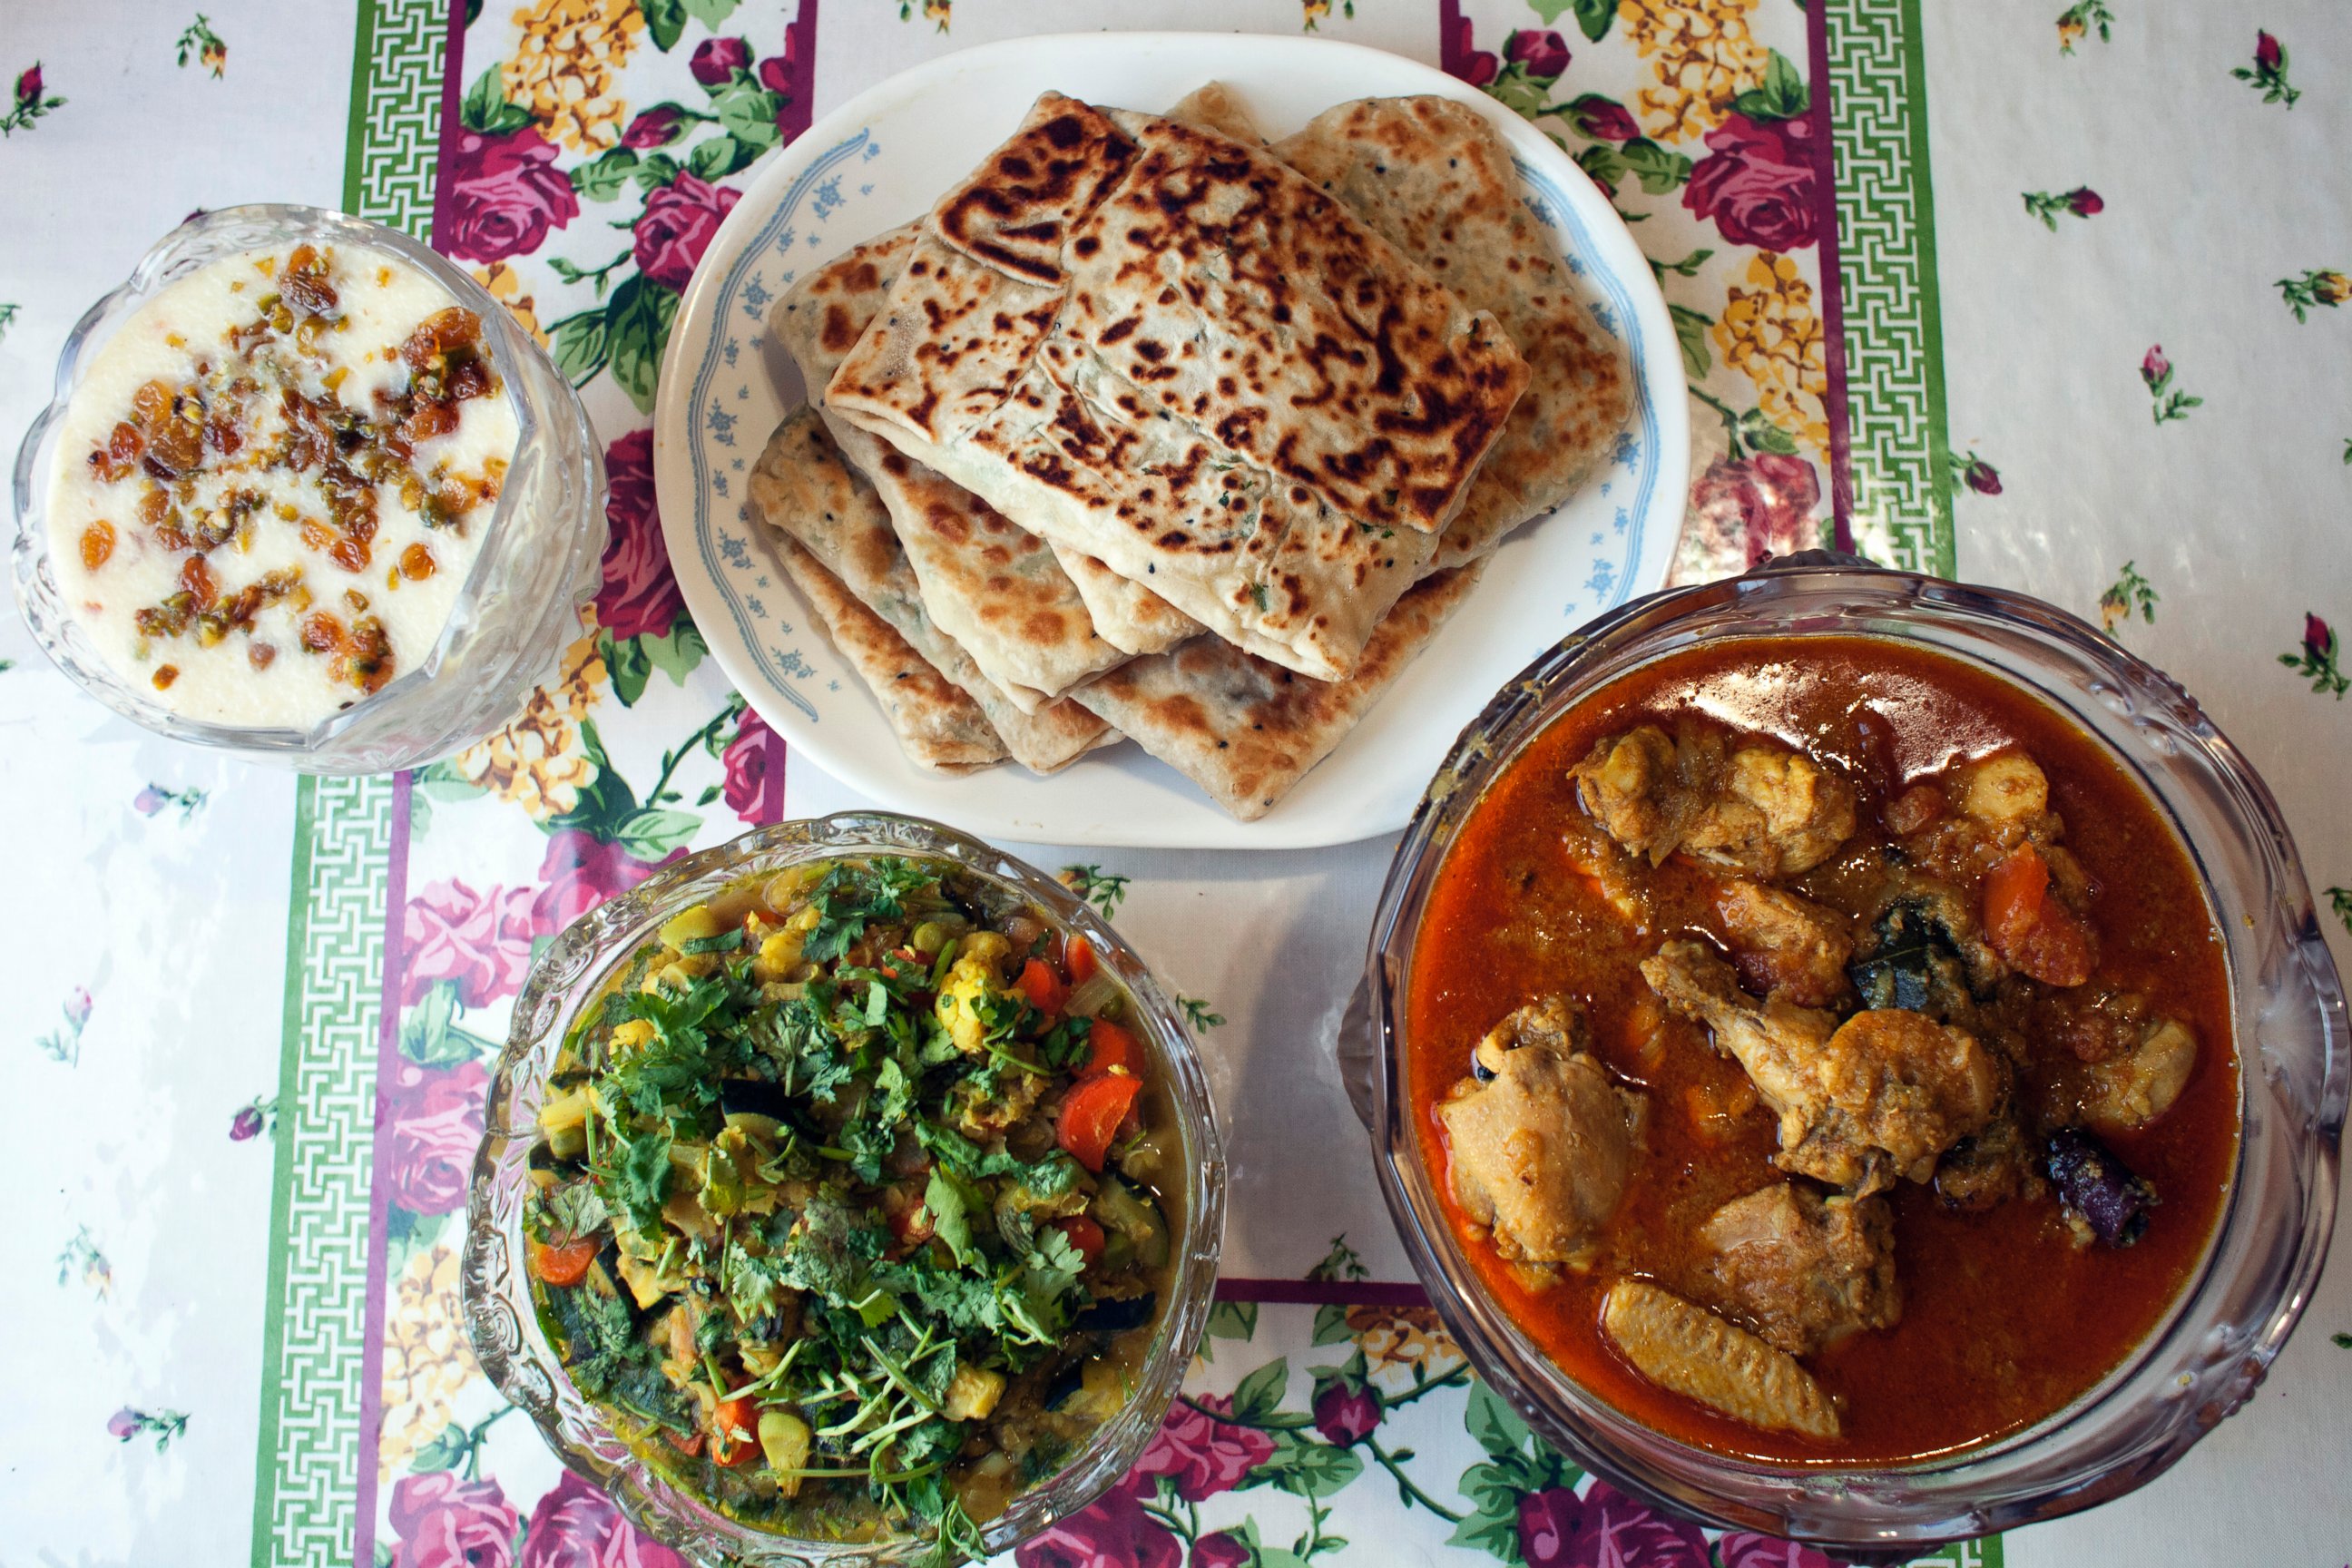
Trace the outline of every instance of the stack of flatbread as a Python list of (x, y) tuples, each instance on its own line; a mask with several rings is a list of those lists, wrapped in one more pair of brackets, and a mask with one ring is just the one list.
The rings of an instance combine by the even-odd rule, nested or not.
[(1013, 134), (920, 221), (877, 237), (793, 284), (770, 322), (810, 389), (759, 459), (751, 495), (789, 574), (919, 764), (954, 773), (1010, 760), (1043, 774), (1125, 736), (1184, 773), (1237, 818), (1262, 816), (1337, 744), (1465, 599), (1502, 537), (1579, 489), (1627, 419), (1630, 382), (1622, 353), (1593, 324), (1518, 192), (1506, 147), (1476, 110), (1438, 97), (1369, 100), (1336, 107), (1269, 148), (1230, 93), (1211, 83), (1160, 117), (1045, 94)]

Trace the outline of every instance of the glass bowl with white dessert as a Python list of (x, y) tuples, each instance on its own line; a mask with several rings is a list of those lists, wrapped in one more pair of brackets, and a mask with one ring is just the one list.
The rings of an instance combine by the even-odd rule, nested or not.
[(60, 355), (54, 400), (27, 433), (14, 468), (16, 595), (38, 643), (61, 670), (118, 713), (168, 737), (322, 773), (365, 773), (417, 764), (470, 743), (506, 719), (577, 629), (576, 609), (593, 587), (606, 536), (601, 455), (577, 396), (541, 348), (467, 273), (394, 229), (306, 206), (258, 204), (200, 215), (162, 240), (72, 331)]

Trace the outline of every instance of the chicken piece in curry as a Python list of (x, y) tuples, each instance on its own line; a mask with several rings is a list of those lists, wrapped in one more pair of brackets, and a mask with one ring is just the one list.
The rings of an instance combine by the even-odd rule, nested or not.
[(1990, 673), (1909, 644), (1822, 637), (1721, 641), (1668, 657), (1598, 692), (1531, 742), (1470, 813), (1440, 869), (1418, 940), (1406, 1004), (1412, 1082), (1425, 1153), (1450, 1199), (1449, 1215), (1497, 1299), (1579, 1382), (1669, 1435), (1756, 1458), (1810, 1464), (1902, 1460), (1979, 1444), (2044, 1420), (2094, 1386), (2160, 1322), (2210, 1243), (2237, 1149), (2237, 1075), (2222, 944), (2190, 860), (2161, 812), (2102, 745), (2040, 700)]

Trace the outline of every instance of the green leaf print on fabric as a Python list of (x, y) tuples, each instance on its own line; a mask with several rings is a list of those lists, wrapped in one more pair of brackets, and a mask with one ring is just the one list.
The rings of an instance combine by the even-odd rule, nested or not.
[(2026, 192), (2021, 194), (2026, 210), (2030, 216), (2039, 218), (2053, 233), (2058, 230), (2057, 216), (2063, 214), (2087, 220), (2104, 210), (2104, 200), (2086, 185), (2064, 193)]
[(1325, 1258), (1310, 1268), (1306, 1277), (1309, 1280), (1323, 1282), (1359, 1281), (1369, 1279), (1370, 1272), (1354, 1248), (1349, 1245), (1343, 1232), (1332, 1238)]
[(1059, 879), (1082, 899), (1096, 905), (1107, 920), (1113, 917), (1126, 896), (1130, 879), (1129, 876), (1104, 872), (1097, 863), (1065, 865)]
[(2202, 405), (2204, 400), (2174, 388), (2175, 370), (2159, 345), (2151, 345), (2145, 357), (2139, 372), (2152, 396), (2151, 418), (2158, 425), (2187, 418), (2189, 411)]
[(2340, 670), (2338, 662), (2339, 646), (2337, 635), (2328, 623), (2316, 615), (2307, 612), (2300, 648), (2278, 656), (2278, 661), (2311, 681), (2313, 692), (2333, 696), (2341, 701), (2350, 683)]
[(2263, 103), (2282, 103), (2291, 110), (2302, 94), (2287, 81), (2288, 53), (2284, 46), (2267, 31), (2258, 30), (2254, 58), (2252, 66), (2233, 68), (2231, 76), (2262, 92)]
[(1563, 15), (1572, 14), (1577, 26), (1588, 40), (1597, 42), (1605, 37), (1617, 15), (1617, 0), (1528, 0), (1529, 6), (1548, 26), (1556, 24)]
[(642, 413), (651, 413), (661, 359), (680, 298), (675, 291), (639, 276), (629, 279), (615, 289), (606, 313), (609, 367), (614, 378)]
[(2159, 595), (2136, 567), (2136, 561), (2126, 561), (2116, 583), (2103, 592), (2099, 601), (2099, 608), (2103, 629), (2112, 635), (2123, 625), (2127, 623), (2136, 609), (2145, 623), (2153, 624)]
[(635, 705), (656, 670), (667, 675), (674, 685), (682, 686), (708, 652), (707, 643), (689, 617), (677, 616), (667, 632), (657, 636), (647, 633), (615, 640), (607, 630), (598, 632), (597, 650), (605, 664), (615, 699), (625, 707)]
[(226, 44), (211, 26), (207, 16), (199, 11), (191, 25), (182, 32), (176, 41), (176, 61), (179, 68), (185, 68), (193, 58), (207, 69), (214, 79), (221, 79), (228, 49)]
[(1222, 1026), (1226, 1021), (1223, 1015), (1213, 1011), (1206, 1001), (1190, 996), (1179, 996), (1178, 1002), (1192, 1027), (1198, 1033), (1205, 1035), (1213, 1028)]
[(93, 1009), (92, 997), (87, 989), (76, 986), (61, 1007), (64, 1026), (37, 1038), (35, 1044), (50, 1059), (68, 1067), (78, 1066), (81, 1037)]
[[(1330, 16), (1333, 8), (1332, 0), (1301, 0), (1302, 15), (1302, 31), (1315, 32), (1319, 30), (1318, 24)], [(1355, 0), (1340, 0), (1343, 19), (1352, 20), (1355, 16)]]
[(1758, 122), (1797, 119), (1809, 111), (1811, 98), (1802, 74), (1786, 56), (1776, 49), (1770, 50), (1761, 86), (1738, 94), (1732, 102), (1734, 110)]
[(1207, 1318), (1202, 1341), (1195, 1352), (1203, 1363), (1213, 1362), (1211, 1342), (1221, 1339), (1248, 1342), (1254, 1337), (1258, 1320), (1257, 1303), (1220, 1300), (1213, 1304)]
[(77, 1279), (101, 1300), (110, 1296), (112, 1282), (110, 1264), (96, 1243), (86, 1226), (79, 1226), (76, 1234), (58, 1254), (58, 1285), (63, 1288)]
[(1522, 1501), (1545, 1492), (1572, 1489), (1583, 1473), (1534, 1436), (1517, 1413), (1483, 1384), (1474, 1384), (1465, 1409), (1465, 1428), (1486, 1453), (1486, 1460), (1471, 1465), (1459, 1479), (1459, 1491), (1474, 1506), (1449, 1538), (1449, 1543), (1484, 1551), (1508, 1564), (1523, 1563), (1519, 1530)]
[(460, 117), (464, 128), (487, 135), (506, 135), (535, 123), (528, 109), (508, 101), (504, 95), (502, 66), (495, 64), (478, 77), (461, 100)]
[(2352, 889), (2332, 886), (2325, 890), (2335, 915), (2345, 927), (2348, 934), (2352, 934)]
[(1669, 304), (1669, 310), (1688, 376), (1694, 380), (1705, 377), (1711, 363), (1706, 334), (1715, 319), (1696, 310), (1677, 304)]
[(156, 1452), (162, 1453), (168, 1449), (172, 1442), (184, 1435), (190, 1419), (188, 1413), (169, 1409), (150, 1412), (126, 1406), (115, 1412), (107, 1424), (108, 1434), (124, 1444), (143, 1434), (154, 1436)]
[(2087, 29), (2095, 28), (2102, 43), (2111, 41), (2112, 13), (2101, 0), (2080, 0), (2060, 15), (2057, 22), (2061, 55), (2069, 57), (2074, 53), (2074, 45), (2084, 37)]
[(1316, 1347), (1349, 1342), (1353, 1338), (1353, 1330), (1348, 1321), (1346, 1309), (1337, 1303), (1327, 1303), (1318, 1309), (1313, 1322), (1311, 1345)]
[(7, 329), (13, 325), (20, 310), (20, 306), (12, 302), (0, 302), (0, 341), (5, 341)]
[(2299, 278), (2281, 279), (2275, 284), (2298, 323), (2306, 322), (2309, 310), (2319, 308), (2339, 308), (2352, 298), (2352, 278), (2335, 268), (2310, 269)]
[(658, 50), (666, 53), (672, 49), (683, 36), (690, 14), (685, 0), (641, 0), (639, 9), (646, 21), (647, 36)]
[(67, 102), (63, 97), (47, 92), (42, 65), (37, 61), (17, 74), (12, 88), (9, 107), (5, 113), (0, 113), (0, 138), (12, 136), (15, 131), (27, 127)]
[(901, 21), (911, 21), (918, 14), (935, 22), (939, 32), (949, 32), (952, 0), (899, 0), (898, 15)]

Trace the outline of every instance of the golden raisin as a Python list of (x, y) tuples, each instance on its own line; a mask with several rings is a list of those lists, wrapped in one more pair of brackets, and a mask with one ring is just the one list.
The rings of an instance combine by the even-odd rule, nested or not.
[(144, 447), (143, 438), (130, 422), (118, 422), (111, 432), (106, 447), (93, 450), (89, 458), (89, 465), (100, 479), (109, 483), (117, 482), (131, 473)]
[(175, 666), (165, 664), (158, 668), (152, 678), (152, 683), (157, 689), (167, 689), (178, 678), (179, 672)]
[(305, 616), (299, 628), (299, 641), (305, 650), (314, 653), (322, 653), (339, 649), (345, 643), (345, 633), (341, 620), (330, 614), (320, 612)]
[(346, 571), (356, 573), (366, 569), (372, 559), (372, 551), (367, 541), (359, 537), (348, 535), (336, 542), (328, 551), (329, 557)]
[(248, 647), (248, 659), (256, 669), (266, 668), (276, 658), (276, 648), (270, 644), (254, 642)]
[(179, 574), (180, 585), (190, 595), (198, 610), (209, 610), (218, 600), (218, 587), (204, 555), (192, 555), (186, 559)]
[(402, 553), (399, 563), (401, 574), (412, 581), (422, 581), (431, 576), (436, 569), (436, 563), (431, 551), (423, 542), (413, 542)]
[(82, 531), (79, 542), (80, 556), (86, 569), (94, 573), (111, 556), (116, 542), (116, 533), (110, 523), (103, 520), (94, 521)]

